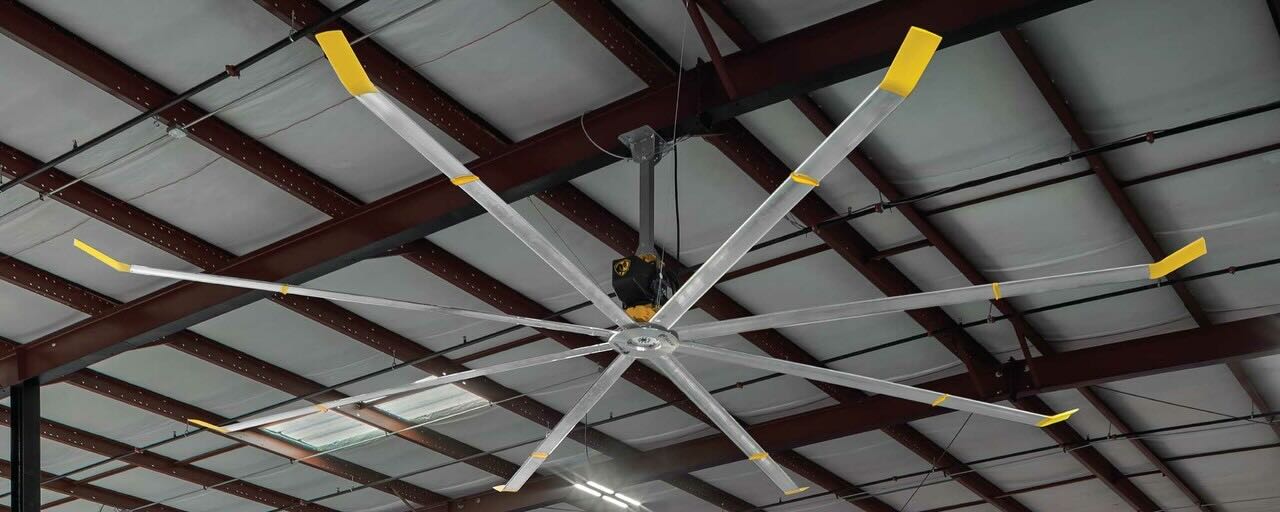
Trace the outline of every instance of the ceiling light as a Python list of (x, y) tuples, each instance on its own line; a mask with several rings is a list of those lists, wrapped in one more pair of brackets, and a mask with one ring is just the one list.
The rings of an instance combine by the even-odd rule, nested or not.
[(607, 487), (593, 481), (588, 480), (586, 484), (606, 494), (614, 494), (615, 491)]
[(614, 493), (613, 496), (618, 499), (636, 507), (641, 507), (642, 503), (634, 499), (620, 493)]
[(610, 496), (603, 496), (602, 499), (607, 502), (616, 506), (623, 508), (627, 508), (627, 504), (614, 498)]
[(584, 485), (576, 483), (572, 485), (577, 489), (592, 495), (596, 497), (601, 497), (602, 495), (601, 493), (591, 488)]

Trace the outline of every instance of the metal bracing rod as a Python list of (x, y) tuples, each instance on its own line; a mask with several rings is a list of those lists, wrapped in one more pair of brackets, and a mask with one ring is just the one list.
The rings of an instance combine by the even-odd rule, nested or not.
[(866, 300), (765, 314), (700, 324), (676, 330), (682, 339), (694, 340), (771, 328), (785, 327), (849, 319), (879, 314), (1003, 298), (1060, 290), (1161, 278), (1208, 252), (1205, 241), (1201, 238), (1155, 263), (979, 285)]
[(882, 82), (801, 164), (744, 222), (661, 308), (651, 321), (661, 326), (672, 327), (734, 265), (770, 230), (857, 146), (910, 95), (941, 40), (938, 36), (922, 29), (912, 27)]
[(341, 31), (329, 31), (315, 35), (317, 40), (338, 77), (349, 93), (429, 161), (455, 185), (459, 187), (597, 307), (608, 319), (619, 326), (633, 323), (620, 306), (611, 299), (608, 294), (507, 203), (389, 98), (377, 90), (365, 72)]
[(218, 432), (225, 433), (240, 431), (325, 412), (331, 409), (357, 403), (376, 403), (403, 397), (429, 389), (474, 378), (542, 365), (614, 350), (613, 344), (602, 343), (545, 355), (532, 357), (482, 368), (469, 370), (447, 375), (428, 377), (410, 384), (378, 390), (288, 411), (267, 415), (215, 428)]
[(462, 308), (309, 288), (287, 284), (208, 274), (162, 269), (124, 263), (77, 239), (73, 245), (116, 271), (128, 273), (277, 293), (311, 297), (340, 302), (355, 303), (415, 311), (434, 312), (469, 318), (561, 331), (600, 337), (608, 337), (614, 334), (613, 330), (554, 321), (478, 311)]
[(692, 375), (679, 361), (670, 355), (651, 359), (703, 413), (707, 415), (722, 432), (786, 495), (794, 495), (805, 491), (809, 487), (799, 487), (777, 462), (773, 460), (763, 448), (738, 422)]
[(616, 384), (623, 374), (637, 360), (632, 356), (620, 353), (604, 370), (601, 375), (571, 410), (567, 412), (530, 455), (506, 484), (493, 487), (500, 492), (517, 492), (578, 424), (603, 397), (612, 386)]
[(685, 342), (676, 349), (679, 353), (762, 370), (790, 375), (922, 403), (1040, 427), (1046, 426), (1065, 420), (1077, 410), (1073, 410), (1049, 416), (905, 385), (889, 381), (811, 365), (756, 355), (700, 344)]
[(657, 252), (654, 237), (654, 173), (656, 164), (660, 157), (658, 150), (660, 140), (657, 133), (650, 127), (645, 126), (623, 134), (618, 137), (630, 150), (631, 159), (639, 165), (639, 240), (635, 253), (638, 256), (656, 256)]

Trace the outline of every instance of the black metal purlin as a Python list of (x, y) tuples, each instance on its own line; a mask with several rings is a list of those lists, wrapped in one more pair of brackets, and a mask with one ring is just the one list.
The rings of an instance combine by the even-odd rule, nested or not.
[(12, 481), (11, 508), (12, 512), (39, 512), (41, 508), (40, 495), (40, 392), (40, 385), (37, 379), (29, 379), (11, 387), (11, 406), (10, 414)]

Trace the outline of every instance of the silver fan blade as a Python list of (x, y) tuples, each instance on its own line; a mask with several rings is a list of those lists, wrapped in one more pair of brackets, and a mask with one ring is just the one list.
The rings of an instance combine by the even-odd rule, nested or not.
[(676, 349), (679, 353), (752, 368), (795, 376), (894, 397), (1016, 422), (1042, 427), (1065, 420), (1078, 410), (1071, 410), (1051, 416), (1043, 415), (919, 388), (831, 369), (693, 343), (683, 343)]
[(700, 384), (678, 360), (670, 355), (651, 359), (690, 399), (751, 461), (755, 463), (770, 480), (786, 495), (794, 495), (805, 491), (809, 487), (799, 487), (777, 462), (771, 459), (769, 455), (711, 394)]
[(702, 265), (660, 309), (650, 322), (670, 328), (744, 256), (749, 249), (755, 244), (813, 189), (817, 187), (820, 181), (902, 103), (913, 87), (940, 42), (940, 38), (932, 33), (912, 27), (881, 84), (847, 117), (765, 201)]
[(575, 288), (587, 298), (616, 325), (626, 325), (634, 323), (617, 304), (586, 274), (572, 262), (515, 210), (471, 172), (433, 137), (384, 94), (377, 91), (358, 62), (347, 41), (340, 31), (318, 33), (316, 38), (343, 84), (356, 99), (394, 131), (479, 204)]
[(332, 409), (352, 404), (370, 402), (381, 402), (403, 397), (429, 389), (470, 379), (557, 362), (602, 352), (613, 351), (614, 347), (609, 342), (554, 353), (436, 377), (429, 377), (410, 384), (370, 392), (283, 412), (273, 414), (218, 427), (219, 432), (235, 432), (325, 412)]
[(1155, 263), (963, 287), (952, 289), (873, 299), (751, 316), (694, 325), (676, 330), (682, 340), (693, 340), (767, 329), (802, 325), (848, 319), (886, 313), (1035, 294), (1052, 291), (1161, 278), (1208, 252), (1202, 237)]
[(567, 412), (519, 468), (506, 484), (493, 488), (501, 492), (514, 492), (520, 489), (554, 450), (559, 446), (572, 430), (604, 396), (607, 392), (622, 376), (635, 360), (631, 355), (619, 354), (571, 410)]
[(499, 322), (606, 338), (614, 334), (614, 330), (539, 319), (478, 311), (462, 308), (309, 288), (280, 283), (157, 268), (122, 263), (79, 240), (74, 240), (75, 246), (117, 271), (165, 278), (286, 294), (291, 294), (342, 302), (355, 303), (424, 312), (436, 312), (474, 319)]

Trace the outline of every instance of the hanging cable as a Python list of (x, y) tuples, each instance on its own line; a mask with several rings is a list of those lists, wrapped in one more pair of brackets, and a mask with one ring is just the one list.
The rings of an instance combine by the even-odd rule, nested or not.
[(942, 451), (932, 462), (930, 470), (925, 474), (920, 483), (912, 491), (905, 502), (900, 508), (905, 511), (910, 503), (929, 478), (937, 468), (938, 463), (947, 455), (951, 447), (964, 429), (973, 416), (973, 413), (969, 413), (964, 420), (961, 425)]

